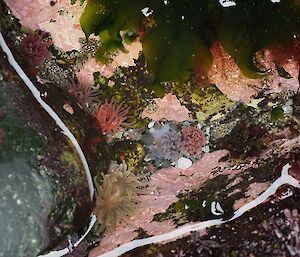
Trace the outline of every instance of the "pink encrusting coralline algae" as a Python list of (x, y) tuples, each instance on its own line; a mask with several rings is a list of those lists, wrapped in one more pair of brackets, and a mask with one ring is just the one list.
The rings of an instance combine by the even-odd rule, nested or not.
[(120, 66), (123, 67), (135, 66), (135, 64), (134, 60), (137, 60), (139, 57), (140, 53), (142, 50), (142, 44), (138, 39), (130, 44), (125, 44), (124, 47), (126, 52), (121, 52), (117, 53), (115, 57), (113, 57), (113, 60), (111, 64), (110, 65), (111, 67), (116, 68)]
[(298, 78), (299, 72), (299, 63), (295, 60), (291, 59), (285, 62), (282, 67), (290, 75), (286, 78), (280, 76), (279, 72), (279, 68), (276, 64), (273, 56), (271, 51), (267, 49), (258, 52), (256, 56), (257, 61), (262, 69), (266, 71), (266, 75), (264, 81), (267, 86), (266, 93), (279, 93), (289, 91), (296, 92), (299, 88), (299, 82)]
[(236, 210), (240, 208), (246, 204), (250, 202), (260, 195), (262, 193), (269, 187), (270, 183), (271, 182), (264, 182), (262, 183), (253, 183), (249, 185), (248, 189), (245, 193), (245, 198), (243, 198), (239, 199), (234, 202), (233, 209)]
[(86, 61), (85, 61), (82, 67), (79, 71), (76, 72), (76, 76), (79, 81), (79, 82), (83, 82), (87, 83), (92, 84), (94, 80), (94, 78), (93, 74), (96, 72), (98, 72), (103, 76), (107, 78), (111, 77), (113, 74), (115, 70), (116, 69), (108, 65), (102, 64), (101, 62), (97, 62), (95, 58), (90, 58)]
[(113, 58), (112, 62), (108, 64), (104, 64), (91, 57), (85, 62), (80, 70), (76, 72), (76, 75), (79, 80), (83, 79), (90, 82), (88, 83), (93, 83), (94, 78), (93, 74), (98, 71), (103, 77), (110, 78), (113, 74), (117, 67), (125, 67), (134, 66), (135, 64), (134, 60), (139, 59), (139, 54), (142, 49), (142, 44), (138, 41), (136, 41), (131, 44), (125, 44), (126, 53), (121, 52), (116, 54)]
[(213, 63), (211, 68), (208, 73), (208, 77), (210, 82), (216, 85), (220, 91), (226, 95), (230, 99), (235, 101), (248, 102), (250, 101), (252, 97), (256, 96), (262, 86), (261, 80), (248, 78), (242, 74), (237, 65), (233, 57), (226, 53), (222, 46), (218, 41), (212, 46), (211, 51), (213, 58)]
[(132, 240), (139, 234), (135, 231), (139, 228), (141, 228), (149, 235), (156, 235), (170, 231), (176, 227), (172, 220), (166, 220), (162, 222), (153, 221), (154, 215), (156, 214), (165, 212), (172, 203), (178, 201), (177, 195), (182, 191), (192, 189), (197, 189), (206, 181), (213, 178), (216, 175), (212, 172), (219, 167), (224, 167), (228, 164), (219, 160), (228, 155), (228, 150), (220, 150), (214, 152), (205, 154), (200, 160), (196, 162), (188, 169), (168, 168), (161, 169), (155, 172), (150, 178), (148, 185), (143, 194), (139, 196), (140, 200), (135, 215), (130, 218), (126, 224), (124, 223), (120, 224), (114, 232), (109, 234), (105, 234), (98, 247), (94, 249), (90, 252), (89, 257), (95, 257), (108, 251), (120, 245)]
[(182, 122), (187, 120), (191, 120), (190, 116), (189, 115), (190, 111), (184, 106), (182, 106), (180, 102), (175, 95), (170, 94), (166, 94), (162, 99), (158, 98), (154, 99), (155, 104), (154, 109), (149, 107), (144, 110), (142, 114), (142, 118), (149, 118), (153, 120), (154, 121), (159, 121), (163, 119), (170, 120), (168, 121)]
[(129, 107), (125, 107), (124, 108), (123, 103), (119, 104), (116, 103), (114, 99), (113, 99), (109, 102), (107, 101), (99, 106), (94, 115), (96, 119), (95, 124), (96, 126), (100, 128), (103, 134), (112, 133), (123, 128), (131, 127), (131, 126), (135, 124), (126, 122), (128, 118), (127, 113), (128, 115)]
[(84, 10), (84, 5), (81, 6), (78, 1), (73, 6), (70, 0), (61, 0), (57, 1), (45, 0), (4, 0), (14, 16), (19, 19), (21, 24), (28, 29), (35, 30), (39, 29), (47, 32), (51, 34), (54, 44), (65, 51), (79, 50), (81, 46), (79, 40), (85, 36), (80, 26), (80, 17)]

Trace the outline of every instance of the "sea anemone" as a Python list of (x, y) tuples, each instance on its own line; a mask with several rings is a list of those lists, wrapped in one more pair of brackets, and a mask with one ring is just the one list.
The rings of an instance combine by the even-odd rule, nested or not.
[(69, 84), (68, 87), (68, 91), (71, 96), (72, 96), (79, 106), (83, 107), (84, 106), (89, 107), (92, 103), (97, 102), (98, 98), (97, 99), (98, 93), (97, 91), (92, 89), (90, 84), (86, 82), (78, 80), (79, 79), (71, 79)]
[(161, 159), (161, 158), (173, 161), (179, 158), (180, 154), (181, 146), (181, 134), (175, 131), (168, 124), (158, 128), (154, 128), (150, 129), (150, 133), (151, 133), (154, 139), (154, 146), (149, 148), (153, 150), (151, 151), (157, 152), (157, 157)]
[(165, 133), (159, 138), (155, 141), (156, 146), (159, 153), (162, 156), (166, 159), (171, 160), (175, 160), (179, 158), (181, 146), (181, 137), (179, 133), (170, 130)]
[(46, 59), (51, 57), (51, 53), (48, 49), (48, 47), (53, 43), (50, 41), (47, 42), (43, 40), (44, 34), (45, 33), (39, 34), (41, 33), (31, 33), (21, 41), (19, 47), (20, 51), (22, 54), (30, 64), (37, 67), (41, 65)]
[(105, 102), (104, 104), (100, 105), (99, 106), (96, 112), (95, 111), (96, 124), (101, 130), (103, 134), (110, 133), (114, 132), (123, 127), (129, 127), (133, 125), (133, 123), (124, 122), (126, 121), (128, 117), (127, 116), (129, 108), (130, 107), (125, 107), (124, 108), (123, 103), (119, 104), (116, 103), (114, 99), (113, 98), (110, 102), (106, 101)]
[(113, 164), (110, 168), (110, 172), (104, 176), (101, 186), (96, 183), (97, 188), (95, 213), (98, 221), (101, 225), (100, 227), (100, 231), (106, 230), (108, 232), (112, 232), (116, 227), (119, 223), (124, 222), (135, 212), (138, 201), (138, 197), (139, 187), (142, 186), (142, 183), (138, 181), (137, 177), (130, 171), (133, 169), (128, 169), (126, 163), (119, 164)]
[(195, 127), (189, 126), (190, 127), (186, 127), (181, 130), (182, 140), (182, 145), (183, 151), (187, 152), (187, 153), (192, 155), (197, 154), (206, 143), (205, 135), (204, 134), (200, 129)]

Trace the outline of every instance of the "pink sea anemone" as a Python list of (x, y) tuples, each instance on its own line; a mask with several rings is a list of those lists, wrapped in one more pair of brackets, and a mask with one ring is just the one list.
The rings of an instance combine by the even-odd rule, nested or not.
[(119, 104), (116, 103), (114, 99), (113, 98), (110, 102), (107, 101), (106, 100), (104, 104), (100, 105), (99, 106), (95, 113), (96, 122), (96, 126), (98, 126), (101, 130), (103, 134), (110, 133), (112, 133), (118, 130), (123, 127), (129, 127), (133, 125), (132, 123), (129, 123), (125, 121), (129, 118), (127, 116), (129, 109), (129, 107), (125, 107), (124, 108), (123, 103)]
[(206, 143), (206, 141), (204, 133), (199, 129), (195, 127), (190, 127), (192, 126), (184, 128), (181, 130), (182, 140), (182, 146), (183, 150), (192, 155), (198, 153), (201, 149)]
[(51, 54), (48, 48), (52, 43), (51, 41), (45, 41), (43, 37), (44, 34), (36, 33), (31, 33), (20, 42), (20, 44), (19, 49), (22, 54), (30, 64), (37, 67), (41, 65), (46, 59), (51, 57)]

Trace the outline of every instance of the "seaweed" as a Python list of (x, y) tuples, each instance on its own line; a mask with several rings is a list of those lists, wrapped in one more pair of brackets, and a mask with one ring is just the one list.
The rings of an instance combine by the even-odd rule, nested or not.
[[(89, 0), (81, 19), (81, 25), (87, 37), (93, 33), (101, 37), (101, 44), (96, 55), (97, 59), (108, 63), (114, 51), (125, 51), (124, 44), (127, 38), (134, 38), (138, 36), (143, 44), (143, 53), (151, 70), (154, 74), (153, 85), (163, 81), (186, 81), (193, 74), (206, 74), (211, 66), (212, 58), (209, 49), (215, 41), (220, 41), (226, 51), (233, 56), (243, 74), (251, 78), (263, 77), (264, 73), (258, 69), (253, 61), (254, 55), (258, 50), (274, 45), (282, 44), (287, 41), (300, 36), (300, 8), (295, 1), (291, 0), (282, 1), (278, 3), (272, 3), (272, 1), (249, 1), (237, 0), (235, 7), (224, 8), (216, 1), (209, 0), (201, 1), (161, 1), (157, 0), (151, 1)], [(125, 31), (125, 35), (121, 36)]]

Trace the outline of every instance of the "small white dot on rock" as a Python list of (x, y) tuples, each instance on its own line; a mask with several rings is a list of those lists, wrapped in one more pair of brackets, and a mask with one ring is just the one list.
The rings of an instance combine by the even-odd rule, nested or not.
[(148, 126), (149, 129), (153, 127), (155, 123), (155, 121), (154, 123), (153, 121), (149, 123)]
[(176, 167), (182, 169), (186, 169), (192, 166), (193, 163), (192, 162), (190, 159), (184, 157), (180, 157), (182, 158), (179, 158), (177, 162)]

